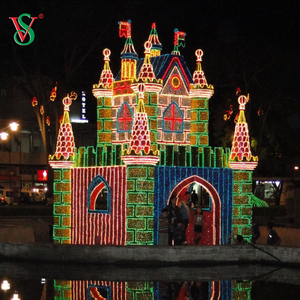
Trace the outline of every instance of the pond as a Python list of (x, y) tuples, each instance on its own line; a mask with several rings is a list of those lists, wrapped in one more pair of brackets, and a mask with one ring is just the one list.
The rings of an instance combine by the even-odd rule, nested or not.
[(0, 263), (0, 278), (1, 282), (0, 299), (7, 300), (41, 300), (56, 300), (60, 299), (79, 300), (107, 299), (112, 300), (164, 300), (188, 300), (217, 299), (224, 300), (245, 299), (249, 300), (300, 299), (300, 270), (267, 266), (210, 266), (193, 268), (177, 267), (147, 268), (139, 267), (131, 268), (125, 267), (77, 265), (62, 265), (18, 263)]

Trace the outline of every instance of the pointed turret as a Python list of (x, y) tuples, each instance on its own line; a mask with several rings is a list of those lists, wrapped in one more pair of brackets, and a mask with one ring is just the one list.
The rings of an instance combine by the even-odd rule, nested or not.
[(213, 94), (214, 87), (210, 84), (207, 84), (207, 81), (201, 64), (202, 60), (203, 52), (200, 48), (195, 51), (196, 58), (197, 56), (196, 63), (196, 69), (193, 74), (193, 84), (190, 84), (190, 94), (193, 95), (197, 95), (203, 97), (208, 97), (210, 98)]
[(64, 111), (63, 118), (61, 122), (57, 140), (56, 148), (56, 152), (53, 156), (49, 155), (49, 164), (54, 168), (67, 168), (72, 166), (73, 164), (74, 153), (75, 147), (74, 138), (73, 134), (72, 127), (69, 116), (69, 108), (72, 103), (72, 100), (76, 100), (77, 96), (76, 92), (72, 92), (70, 96), (68, 95), (62, 100), (64, 107)]
[(196, 85), (200, 85), (203, 89), (204, 86), (207, 86), (207, 83), (206, 78), (202, 69), (201, 63), (202, 61), (203, 52), (201, 49), (197, 49), (195, 53), (196, 57), (197, 57), (196, 62), (196, 69), (193, 74), (193, 80)]
[(110, 60), (109, 55), (110, 57), (111, 52), (109, 49), (105, 48), (103, 51), (104, 59), (104, 66), (100, 76), (99, 83), (93, 85), (93, 91), (92, 89), (93, 94), (96, 98), (100, 97), (105, 96), (107, 97), (112, 95), (112, 90), (111, 88), (114, 81), (113, 75), (110, 66), (109, 62)]
[(144, 52), (145, 56), (144, 61), (139, 74), (138, 78), (134, 80), (131, 86), (132, 90), (136, 93), (138, 92), (138, 87), (141, 82), (145, 84), (145, 92), (153, 92), (158, 93), (161, 91), (163, 82), (162, 79), (156, 79), (152, 64), (150, 60), (151, 54), (151, 49), (152, 45), (150, 41), (146, 41), (144, 44), (145, 51)]
[(152, 81), (156, 79), (153, 69), (153, 67), (150, 61), (151, 51), (152, 45), (150, 41), (146, 41), (144, 44), (145, 51), (144, 52), (145, 55), (144, 62), (142, 66), (138, 77), (144, 80), (149, 79), (147, 80)]
[(136, 78), (136, 64), (138, 56), (134, 48), (133, 42), (131, 36), (131, 21), (129, 20), (126, 22), (120, 21), (119, 24), (119, 36), (122, 37), (124, 36), (126, 39), (123, 51), (121, 53), (121, 80), (125, 80), (132, 79)]
[(112, 83), (114, 80), (112, 72), (110, 68), (109, 61), (110, 61), (109, 57), (111, 53), (112, 52), (108, 49), (106, 47), (103, 51), (104, 59), (104, 65), (99, 81), (98, 87), (109, 88), (110, 88)]
[(152, 43), (151, 52), (151, 57), (160, 56), (161, 54), (162, 49), (162, 45), (159, 40), (156, 28), (156, 23), (152, 23), (151, 30), (149, 36), (148, 41)]
[(138, 103), (137, 110), (134, 116), (129, 148), (128, 150), (124, 150), (124, 154), (122, 158), (125, 164), (140, 164), (155, 165), (159, 160), (159, 151), (155, 151), (151, 150), (151, 146), (149, 126), (147, 112), (146, 114), (144, 104), (144, 100), (145, 84), (138, 84)]
[(237, 123), (236, 123), (230, 158), (230, 165), (232, 169), (251, 170), (255, 169), (258, 163), (258, 157), (253, 157), (251, 151), (250, 146), (248, 126), (245, 115), (245, 106), (248, 101), (247, 97), (243, 95), (238, 97), (239, 109), (239, 114)]

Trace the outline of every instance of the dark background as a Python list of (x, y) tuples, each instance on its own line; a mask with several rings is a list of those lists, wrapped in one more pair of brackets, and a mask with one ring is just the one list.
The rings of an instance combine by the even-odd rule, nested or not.
[[(292, 171), (294, 165), (299, 163), (300, 132), (299, 75), (299, 18), (297, 8), (286, 1), (268, 1), (264, 3), (259, 1), (139, 1), (5, 1), (1, 3), (0, 22), (1, 41), (0, 46), (0, 73), (2, 86), (9, 78), (23, 78), (23, 96), (5, 105), (8, 114), (19, 113), (21, 118), (31, 118), (31, 99), (36, 94), (41, 102), (47, 99), (44, 95), (49, 93), (54, 84), (58, 82), (58, 99), (62, 99), (68, 92), (86, 90), (88, 94), (88, 114), (91, 121), (96, 121), (96, 101), (91, 92), (93, 84), (97, 83), (103, 66), (103, 49), (108, 48), (112, 51), (110, 65), (115, 77), (120, 69), (120, 53), (123, 48), (125, 39), (118, 36), (118, 21), (132, 20), (132, 39), (139, 58), (144, 56), (144, 42), (148, 39), (152, 22), (156, 22), (158, 35), (163, 47), (162, 53), (169, 53), (173, 50), (174, 28), (186, 32), (186, 48), (179, 48), (193, 74), (196, 64), (195, 50), (201, 48), (204, 52), (202, 66), (208, 82), (214, 85), (216, 91), (210, 101), (210, 145), (215, 146), (230, 147), (235, 124), (233, 119), (238, 112), (236, 92), (238, 86), (245, 95), (250, 92), (250, 101), (246, 107), (246, 115), (252, 140), (253, 154), (258, 155), (260, 160), (259, 166), (256, 171), (263, 175), (285, 175)], [(37, 17), (41, 12), (45, 18), (36, 20), (32, 27), (35, 33), (35, 41), (27, 46), (19, 46), (12, 40), (16, 30), (9, 17), (16, 17), (25, 12)], [(27, 86), (26, 80), (40, 79), (38, 88), (34, 91)], [(234, 111), (231, 118), (225, 122), (223, 117), (232, 104)], [(20, 102), (29, 109), (27, 114), (15, 108)]]

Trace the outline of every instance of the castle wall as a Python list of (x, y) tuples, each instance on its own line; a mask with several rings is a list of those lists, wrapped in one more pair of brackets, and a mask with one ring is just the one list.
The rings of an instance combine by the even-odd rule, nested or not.
[[(72, 225), (71, 244), (78, 244), (126, 245), (126, 168), (121, 166), (117, 167), (105, 167), (83, 168), (73, 168), (71, 177), (72, 187), (71, 195), (72, 199), (71, 203), (72, 207)], [(94, 180), (97, 176), (101, 176), (106, 181), (108, 186), (107, 197), (107, 207), (106, 211), (94, 209), (90, 206), (93, 199), (93, 194), (88, 192)], [(96, 184), (92, 188), (98, 188)]]
[(252, 193), (252, 171), (240, 170), (233, 170), (233, 201), (232, 199), (233, 206), (232, 210), (233, 218), (233, 222), (232, 229), (234, 235), (241, 235), (249, 241), (251, 241), (252, 233), (252, 205), (251, 201)]
[(71, 243), (71, 181), (71, 173), (70, 169), (54, 169), (54, 190), (53, 215), (54, 213), (53, 222), (53, 242), (56, 243), (63, 244), (67, 243), (67, 244)]
[(154, 166), (128, 166), (127, 169), (127, 245), (153, 245), (154, 241), (153, 228), (154, 206)]

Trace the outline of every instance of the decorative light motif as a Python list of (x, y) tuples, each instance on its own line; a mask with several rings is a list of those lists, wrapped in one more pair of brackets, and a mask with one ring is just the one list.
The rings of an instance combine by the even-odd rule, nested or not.
[(31, 103), (33, 107), (37, 106), (38, 102), (36, 97), (33, 97), (32, 102)]
[(50, 125), (50, 117), (48, 115), (46, 119), (46, 123), (49, 127)]
[(54, 88), (52, 88), (52, 90), (50, 94), (50, 101), (55, 101), (57, 94), (57, 81), (56, 84)]
[(180, 47), (185, 47), (185, 38), (186, 34), (187, 33), (179, 31), (177, 28), (174, 31), (174, 50), (172, 52), (173, 55), (180, 55), (179, 48)]
[[(192, 76), (178, 47), (185, 47), (185, 32), (174, 31), (174, 51), (170, 54), (160, 55), (161, 47), (154, 22), (148, 40), (145, 44), (145, 58), (138, 61), (131, 37), (131, 21), (119, 23), (119, 36), (127, 38), (121, 56), (121, 72), (114, 81), (109, 64), (110, 50), (104, 49), (104, 67), (98, 83), (93, 86), (93, 93), (97, 100), (97, 147), (81, 147), (75, 151), (74, 145), (68, 152), (60, 131), (55, 155), (50, 158), (50, 164), (55, 170), (54, 192), (56, 199), (54, 206), (56, 224), (54, 228), (54, 240), (59, 243), (117, 245), (156, 244), (158, 237), (158, 217), (170, 194), (175, 191), (179, 193), (195, 180), (206, 189), (213, 200), (205, 214), (206, 238), (202, 240), (207, 244), (224, 244), (233, 231), (248, 235), (251, 224), (251, 172), (258, 162), (244, 149), (239, 162), (240, 147), (229, 164), (230, 153), (229, 149), (218, 148), (212, 149), (209, 145), (208, 137), (209, 119), (209, 99), (213, 93), (213, 85), (208, 85), (201, 65), (203, 52), (199, 48), (196, 52), (196, 69)], [(68, 113), (72, 95), (66, 101), (64, 115), (60, 128), (69, 129)], [(244, 113), (245, 106), (241, 105), (239, 117), (236, 127), (240, 124), (239, 132), (243, 132), (243, 128), (248, 129), (241, 118)], [(111, 198), (111, 202), (100, 201), (99, 195), (109, 193)], [(232, 114), (232, 110), (226, 112), (229, 119)], [(74, 142), (73, 135), (66, 135)]]
[(258, 158), (252, 156), (250, 147), (248, 127), (245, 116), (245, 106), (249, 99), (245, 96), (241, 95), (238, 99), (239, 107), (239, 113), (238, 120), (235, 126), (235, 130), (234, 137), (232, 144), (231, 154), (230, 159), (230, 164), (233, 169), (239, 169), (252, 170), (256, 167), (258, 162)]
[(42, 104), (40, 107), (40, 114), (43, 115), (44, 115), (44, 106)]
[(129, 19), (126, 23), (126, 21), (120, 21), (118, 22), (119, 26), (119, 37), (131, 38), (131, 22)]
[(230, 106), (229, 110), (226, 110), (226, 112), (223, 117), (225, 121), (229, 120), (230, 119), (232, 114), (233, 114), (233, 105), (230, 105)]

